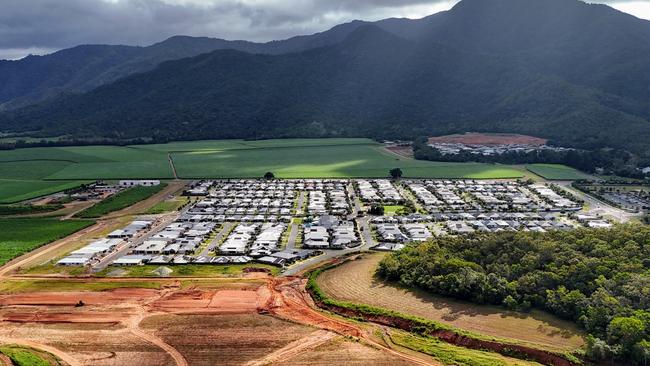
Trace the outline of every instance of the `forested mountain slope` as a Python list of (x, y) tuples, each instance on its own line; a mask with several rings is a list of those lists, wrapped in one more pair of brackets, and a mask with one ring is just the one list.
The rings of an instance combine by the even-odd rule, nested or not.
[(246, 52), (223, 50), (163, 63), (149, 72), (134, 74), (81, 95), (71, 95), (0, 115), (0, 129), (8, 131), (39, 131), (44, 135), (67, 134), (116, 138), (152, 137), (156, 140), (215, 138), (252, 138), (300, 136), (367, 136), (381, 138), (410, 138), (421, 135), (468, 131), (513, 132), (542, 136), (567, 145), (587, 148), (608, 146), (646, 153), (650, 139), (650, 67), (650, 23), (606, 7), (570, 0), (464, 0), (449, 11), (418, 20), (390, 19), (373, 23), (351, 22), (317, 35), (260, 45), (241, 43)]

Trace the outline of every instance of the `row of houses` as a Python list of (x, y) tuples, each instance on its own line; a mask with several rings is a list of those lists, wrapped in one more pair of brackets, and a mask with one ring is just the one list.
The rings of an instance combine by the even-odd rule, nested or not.
[(583, 213), (575, 214), (574, 217), (577, 221), (586, 227), (593, 228), (608, 228), (612, 227), (612, 224), (598, 215)]
[(404, 202), (404, 199), (393, 185), (392, 181), (386, 180), (357, 180), (356, 182), (357, 192), (362, 201), (369, 203), (388, 203), (395, 204)]
[(400, 225), (396, 223), (380, 223), (375, 225), (375, 229), (379, 237), (382, 242), (396, 242), (400, 243), (411, 242), (420, 242), (425, 241), (433, 237), (432, 234), (425, 224), (415, 223)]
[(522, 222), (510, 220), (471, 220), (469, 221), (449, 221), (445, 222), (448, 233), (453, 234), (466, 234), (476, 232), (492, 232), (513, 231), (536, 232), (545, 232), (555, 230), (568, 230), (574, 228), (570, 224), (558, 221), (532, 221)]
[(437, 180), (407, 180), (403, 182), (429, 213), (470, 212), (526, 212), (549, 211), (560, 211), (579, 208), (579, 205), (572, 201), (559, 195), (545, 185), (533, 185), (529, 187), (522, 183), (510, 181), (484, 181), (462, 180), (457, 181)]
[(558, 194), (554, 190), (547, 186), (542, 184), (536, 184), (529, 186), (531, 190), (536, 193), (544, 200), (550, 204), (555, 208), (564, 209), (577, 210), (581, 209), (581, 205), (573, 201)]
[(260, 257), (269, 255), (279, 250), (282, 236), (287, 228), (286, 224), (275, 224), (271, 223), (257, 224), (240, 223), (228, 236), (218, 249), (220, 254), (235, 255), (248, 255), (252, 257)]
[(72, 252), (67, 256), (58, 261), (56, 265), (77, 266), (84, 266), (92, 264), (94, 262), (99, 260), (103, 257), (112, 252), (117, 248), (119, 244), (123, 243), (123, 239), (110, 239), (106, 238), (104, 239), (96, 240), (81, 248)]
[(125, 227), (114, 231), (108, 234), (106, 238), (96, 240), (81, 248), (70, 253), (65, 257), (58, 261), (56, 265), (77, 266), (84, 266), (93, 264), (99, 261), (103, 258), (117, 250), (120, 245), (128, 243), (129, 240), (145, 232), (153, 225), (154, 221), (148, 220), (135, 220)]
[(307, 248), (320, 249), (341, 249), (358, 245), (359, 241), (354, 223), (350, 221), (342, 220), (336, 217), (326, 215), (320, 217), (311, 224), (304, 225), (303, 230), (303, 246)]
[(193, 255), (195, 251), (199, 248), (206, 238), (212, 233), (215, 228), (215, 223), (189, 223), (177, 221), (168, 225), (159, 232), (152, 235), (136, 247), (131, 250), (131, 253), (137, 255)]
[(149, 229), (152, 225), (154, 221), (148, 220), (137, 220), (132, 222), (124, 228), (116, 230), (108, 234), (107, 237), (111, 239), (127, 239), (132, 238), (140, 233), (145, 231)]

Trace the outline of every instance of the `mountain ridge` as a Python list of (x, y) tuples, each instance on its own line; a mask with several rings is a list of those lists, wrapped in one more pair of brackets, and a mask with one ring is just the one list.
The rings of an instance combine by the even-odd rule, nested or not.
[[(411, 138), (422, 135), (469, 131), (526, 133), (548, 138), (563, 144), (579, 147), (614, 147), (647, 153), (650, 136), (650, 70), (642, 65), (650, 64), (650, 24), (604, 6), (595, 6), (577, 1), (541, 0), (464, 0), (450, 10), (418, 20), (392, 18), (376, 22), (350, 22), (311, 38), (298, 38), (291, 43), (275, 43), (263, 52), (220, 49), (193, 57), (163, 62), (148, 71), (127, 76), (80, 95), (72, 95), (0, 115), (0, 124), (8, 131), (40, 130), (42, 134), (67, 134), (103, 136), (113, 138), (152, 136), (161, 141), (172, 139), (361, 136), (384, 138)], [(544, 41), (529, 37), (540, 31)], [(608, 29), (607, 35), (596, 33), (594, 29)], [(472, 23), (479, 13), (482, 24)], [(553, 16), (564, 9), (563, 16)], [(507, 22), (515, 15), (517, 21)]]

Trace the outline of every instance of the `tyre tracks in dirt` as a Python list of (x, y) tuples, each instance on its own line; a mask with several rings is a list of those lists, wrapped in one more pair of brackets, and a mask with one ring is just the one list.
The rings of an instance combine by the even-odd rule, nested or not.
[[(306, 279), (299, 277), (281, 277), (270, 279), (268, 283), (269, 299), (259, 310), (260, 313), (268, 313), (281, 319), (298, 323), (309, 325), (347, 337), (357, 338), (370, 346), (388, 353), (416, 365), (429, 366), (440, 366), (441, 364), (431, 359), (425, 359), (402, 353), (376, 341), (358, 326), (316, 310), (311, 298), (305, 289)], [(281, 352), (286, 356), (291, 355), (290, 349), (286, 349)]]

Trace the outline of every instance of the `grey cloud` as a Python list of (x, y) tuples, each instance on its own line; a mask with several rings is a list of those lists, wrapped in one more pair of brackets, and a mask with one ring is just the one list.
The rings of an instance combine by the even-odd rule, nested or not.
[(60, 49), (80, 44), (99, 43), (147, 45), (177, 34), (263, 41), (284, 38), (303, 33), (321, 31), (340, 22), (359, 18), (366, 19), (390, 14), (389, 10), (424, 4), (436, 4), (445, 0), (273, 0), (256, 1), (246, 0), (28, 0), (2, 0), (0, 15), (0, 58), (11, 55), (15, 56), (19, 51)]
[[(0, 59), (19, 57), (28, 53), (42, 53), (57, 49), (92, 43), (147, 45), (174, 35), (208, 36), (230, 39), (245, 39), (255, 41), (265, 41), (321, 31), (343, 22), (355, 19), (374, 20), (394, 16), (424, 16), (450, 7), (458, 0), (0, 0)], [(615, 5), (632, 1), (616, 0), (601, 0)]]

